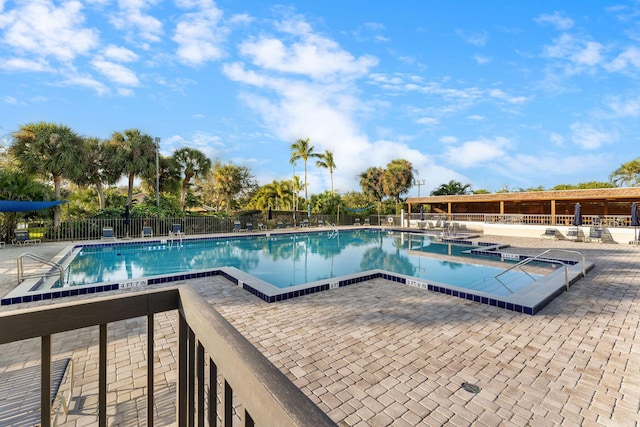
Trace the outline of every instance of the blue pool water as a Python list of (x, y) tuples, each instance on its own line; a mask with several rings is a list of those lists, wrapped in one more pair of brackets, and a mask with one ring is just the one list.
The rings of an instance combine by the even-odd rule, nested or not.
[(533, 281), (528, 275), (517, 272), (509, 273), (508, 287), (493, 278), (504, 269), (479, 264), (477, 258), (463, 253), (472, 247), (435, 242), (431, 236), (426, 235), (367, 229), (335, 232), (330, 231), (310, 233), (248, 236), (226, 238), (185, 240), (180, 243), (143, 242), (139, 244), (86, 246), (78, 254), (67, 269), (66, 283), (72, 286), (106, 282), (113, 282), (181, 272), (212, 269), (220, 267), (234, 267), (281, 288), (377, 269), (500, 295), (508, 295)]

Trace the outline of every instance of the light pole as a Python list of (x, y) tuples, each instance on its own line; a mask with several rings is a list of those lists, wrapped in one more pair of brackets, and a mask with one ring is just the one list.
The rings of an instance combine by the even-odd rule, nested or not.
[(418, 197), (420, 197), (420, 187), (423, 185), (425, 185), (425, 180), (423, 179), (421, 180), (414, 180), (414, 185), (418, 187)]
[(155, 156), (156, 164), (156, 201), (157, 207), (159, 210), (159, 147), (160, 139), (159, 137), (155, 137), (156, 153), (155, 151), (156, 158)]

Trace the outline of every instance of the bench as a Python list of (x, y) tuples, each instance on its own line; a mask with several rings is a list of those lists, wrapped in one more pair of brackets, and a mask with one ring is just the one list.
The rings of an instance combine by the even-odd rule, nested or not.
[[(35, 426), (40, 425), (41, 419), (40, 409), (41, 365), (33, 366), (0, 373), (0, 424), (5, 425)], [(73, 362), (69, 357), (51, 362), (51, 375), (52, 425), (56, 426), (58, 417), (61, 407), (66, 415), (73, 393)], [(68, 375), (70, 384), (66, 398), (61, 391), (61, 387), (66, 376)]]

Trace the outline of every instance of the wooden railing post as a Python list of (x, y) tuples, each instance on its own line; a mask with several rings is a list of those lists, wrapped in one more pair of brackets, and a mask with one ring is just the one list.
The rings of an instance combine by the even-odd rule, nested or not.
[(154, 316), (153, 313), (147, 315), (147, 381), (146, 418), (148, 427), (153, 427), (154, 423), (153, 409), (154, 403)]
[(41, 336), (41, 425), (44, 427), (51, 427), (51, 335)]
[(178, 363), (177, 394), (177, 410), (176, 419), (178, 427), (187, 425), (187, 396), (187, 369), (188, 363), (187, 359), (188, 337), (188, 327), (184, 316), (179, 311), (178, 354)]

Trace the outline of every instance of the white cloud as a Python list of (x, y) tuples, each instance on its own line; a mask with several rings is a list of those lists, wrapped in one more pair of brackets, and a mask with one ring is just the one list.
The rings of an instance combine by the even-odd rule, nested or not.
[(467, 119), (474, 121), (481, 121), (485, 119), (485, 117), (481, 115), (469, 115), (471, 116), (467, 116)]
[(563, 136), (557, 133), (554, 133), (552, 132), (549, 137), (550, 141), (554, 143), (555, 145), (559, 146), (563, 146), (564, 144), (564, 140)]
[(620, 54), (612, 61), (604, 66), (606, 70), (612, 72), (624, 72), (628, 69), (632, 67), (636, 69), (640, 67), (640, 49), (635, 47), (630, 47)]
[(128, 32), (128, 36), (130, 40), (140, 44), (146, 49), (145, 42), (159, 42), (163, 33), (162, 22), (154, 17), (146, 13), (146, 10), (157, 3), (157, 0), (118, 0), (120, 11), (110, 17), (109, 21), (114, 28)]
[(563, 34), (554, 40), (553, 44), (545, 47), (543, 53), (543, 57), (564, 61), (564, 67), (565, 73), (569, 75), (578, 73), (584, 70), (597, 65), (603, 61), (602, 52), (603, 46), (599, 43), (575, 38), (574, 36), (567, 34)]
[(482, 138), (474, 141), (467, 141), (458, 146), (449, 145), (445, 152), (445, 156), (450, 164), (462, 168), (466, 168), (490, 162), (504, 158), (506, 154), (505, 149), (509, 144), (509, 140), (503, 137), (497, 137), (493, 139)]
[(126, 48), (113, 45), (108, 45), (103, 51), (104, 57), (108, 59), (120, 62), (125, 62), (127, 63), (136, 61), (138, 59), (138, 55), (130, 50)]
[(423, 117), (416, 120), (416, 123), (421, 124), (432, 126), (432, 125), (436, 125), (439, 123), (437, 119), (436, 118), (428, 117)]
[(266, 35), (254, 40), (245, 42), (240, 45), (240, 53), (249, 58), (252, 64), (265, 70), (302, 75), (317, 79), (338, 76), (345, 78), (362, 76), (378, 63), (377, 58), (367, 55), (356, 58), (350, 53), (344, 50), (333, 40), (312, 33), (309, 25), (302, 21), (287, 20), (280, 23), (277, 28), (293, 36), (293, 40), (288, 44), (282, 39)]
[(449, 145), (449, 144), (453, 144), (457, 143), (458, 139), (457, 137), (453, 136), (444, 136), (439, 139), (439, 140), (441, 143)]
[(461, 30), (457, 30), (456, 33), (461, 37), (468, 43), (472, 45), (480, 47), (485, 46), (489, 39), (488, 32), (484, 31), (473, 33), (467, 33)]
[(117, 84), (127, 86), (139, 86), (139, 81), (135, 73), (135, 72), (119, 64), (99, 59), (96, 59), (91, 62), (92, 66), (111, 81)]
[(554, 27), (559, 30), (567, 30), (571, 28), (574, 24), (573, 20), (556, 11), (552, 14), (543, 14), (534, 19), (534, 21), (541, 25), (550, 25)]
[(102, 83), (89, 76), (75, 75), (68, 75), (65, 80), (60, 83), (61, 85), (66, 86), (75, 86), (86, 87), (91, 89), (95, 91), (98, 95), (102, 95), (108, 93), (109, 89)]
[(25, 3), (0, 15), (0, 29), (5, 29), (4, 36), (1, 42), (22, 54), (27, 54), (30, 58), (47, 57), (53, 57), (62, 61), (72, 61), (76, 56), (86, 54), (98, 45), (98, 33), (93, 29), (83, 28), (84, 17), (81, 12), (83, 7), (81, 2), (77, 1), (64, 2), (58, 6), (49, 0), (37, 0)]
[(36, 72), (51, 71), (51, 67), (45, 62), (41, 60), (32, 60), (21, 58), (10, 58), (12, 59), (0, 60), (0, 69), (11, 71), (25, 71)]
[(622, 99), (618, 96), (607, 99), (607, 105), (617, 117), (636, 117), (640, 115), (640, 100), (635, 97), (628, 99)]
[(575, 122), (570, 127), (573, 133), (572, 140), (581, 147), (588, 150), (596, 149), (606, 144), (611, 143), (618, 139), (616, 133), (606, 133), (596, 129), (592, 124), (589, 123)]
[(222, 13), (212, 1), (204, 0), (197, 2), (182, 2), (181, 5), (185, 7), (192, 7), (197, 5), (199, 7), (196, 12), (185, 14), (179, 21), (176, 27), (173, 39), (178, 45), (177, 56), (181, 62), (188, 65), (197, 66), (202, 64), (207, 61), (214, 60), (221, 58), (223, 54), (222, 44), (225, 37), (226, 30), (219, 25)]
[(473, 58), (476, 62), (477, 64), (482, 65), (489, 63), (491, 60), (491, 58), (481, 55), (474, 55)]

